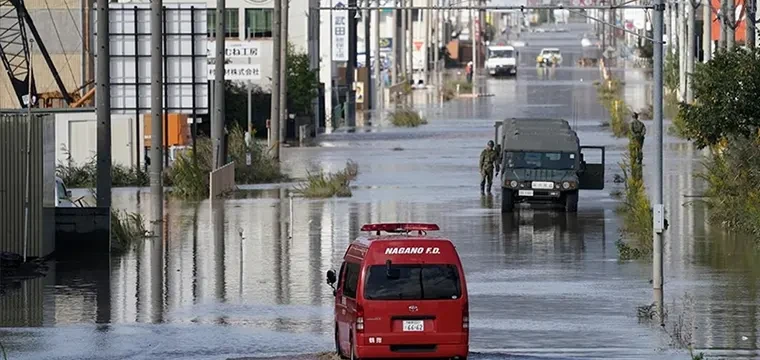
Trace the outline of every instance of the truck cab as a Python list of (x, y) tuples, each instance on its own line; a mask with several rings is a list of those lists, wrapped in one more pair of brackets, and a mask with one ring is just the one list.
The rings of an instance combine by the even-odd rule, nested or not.
[[(566, 212), (577, 212), (578, 190), (603, 190), (604, 184), (605, 148), (600, 146), (581, 146), (577, 135), (565, 120), (551, 119), (512, 119), (497, 123), (495, 136), (500, 152), (502, 169), (500, 182), (502, 187), (502, 213), (511, 213), (517, 203), (551, 203), (560, 205)], [(602, 156), (594, 162), (590, 158), (594, 152), (599, 152)], [(498, 137), (500, 127), (503, 135)]]
[(488, 47), (488, 51), (487, 58), (485, 62), (485, 66), (490, 76), (509, 75), (516, 76), (517, 68), (517, 58), (518, 54), (513, 46), (505, 45), (494, 45)]
[(333, 270), (327, 271), (327, 283), (332, 287), (335, 298), (335, 344), (337, 353), (342, 357), (351, 359), (408, 358), (466, 359), (469, 349), (469, 313), (467, 289), (461, 261), (452, 242), (442, 237), (428, 236), (426, 232), (440, 230), (436, 224), (409, 223), (365, 224), (360, 230), (370, 232), (367, 236), (359, 237), (349, 245), (338, 273)]

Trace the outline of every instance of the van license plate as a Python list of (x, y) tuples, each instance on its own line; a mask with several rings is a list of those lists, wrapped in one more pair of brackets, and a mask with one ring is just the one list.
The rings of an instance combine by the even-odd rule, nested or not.
[(424, 331), (424, 321), (419, 320), (421, 321), (403, 321), (402, 325), (403, 327), (403, 331), (406, 332), (420, 332)]
[(524, 196), (529, 197), (533, 196), (533, 190), (519, 190), (518, 193), (519, 196)]

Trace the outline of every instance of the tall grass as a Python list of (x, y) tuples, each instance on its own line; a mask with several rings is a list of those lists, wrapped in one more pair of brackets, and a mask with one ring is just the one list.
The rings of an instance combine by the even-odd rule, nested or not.
[[(168, 171), (168, 177), (172, 184), (172, 195), (184, 199), (198, 199), (209, 196), (209, 174), (212, 170), (212, 151), (213, 145), (211, 139), (207, 137), (203, 137), (196, 140), (196, 161), (193, 160), (191, 151), (183, 152), (178, 154), (173, 165)], [(245, 142), (245, 131), (238, 126), (234, 126), (228, 133), (228, 161), (235, 161), (235, 181), (239, 184), (250, 184), (282, 181), (288, 178), (281, 171), (279, 164), (269, 154), (265, 145), (254, 141), (250, 146), (251, 158), (251, 166), (246, 165), (247, 152), (249, 148)]]
[(141, 214), (137, 213), (133, 213), (112, 209), (111, 212), (111, 249), (113, 253), (120, 254), (126, 252), (139, 244), (138, 241), (145, 238), (147, 233), (144, 220)]
[(623, 224), (621, 230), (622, 237), (616, 244), (618, 248), (621, 260), (650, 258), (652, 253), (653, 225), (653, 220), (651, 204), (644, 185), (642, 165), (637, 160), (641, 155), (642, 150), (638, 144), (633, 138), (629, 137), (628, 153), (621, 164), (625, 186), (624, 195), (624, 201), (620, 209), (623, 216)]
[(731, 230), (760, 237), (760, 182), (760, 154), (757, 150), (760, 146), (760, 142), (756, 139), (747, 139), (735, 138), (726, 142), (725, 147), (712, 149), (713, 156), (705, 164), (705, 171), (698, 176), (705, 180), (708, 185), (705, 195), (706, 204), (714, 211), (710, 211), (710, 220), (723, 225)]
[(624, 83), (614, 78), (597, 83), (596, 82), (599, 101), (609, 114), (610, 118), (608, 125), (609, 125), (614, 136), (621, 138), (627, 136), (629, 131), (627, 119), (631, 116), (630, 112), (622, 98), (622, 91)]
[(306, 179), (300, 183), (295, 187), (294, 192), (298, 195), (309, 198), (349, 197), (352, 196), (350, 185), (353, 180), (358, 176), (358, 164), (349, 159), (344, 169), (335, 173), (326, 173), (321, 170), (314, 172), (309, 172)]
[[(67, 156), (67, 160), (56, 165), (56, 175), (62, 179), (68, 188), (89, 188), (96, 186), (97, 174), (97, 160), (95, 155), (78, 164), (74, 162), (68, 150), (64, 146), (63, 150)], [(111, 168), (112, 186), (117, 187), (143, 187), (149, 185), (149, 175), (143, 168), (135, 167), (128, 167), (118, 164), (112, 164)]]
[(397, 127), (416, 127), (427, 124), (427, 120), (422, 117), (418, 112), (413, 109), (409, 108), (399, 108), (389, 112), (388, 115), (391, 124)]

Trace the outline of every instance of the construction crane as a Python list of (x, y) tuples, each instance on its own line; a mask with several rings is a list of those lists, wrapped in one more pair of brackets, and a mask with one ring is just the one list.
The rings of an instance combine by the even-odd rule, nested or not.
[[(45, 46), (29, 13), (22, 0), (0, 0), (0, 58), (7, 73), (14, 91), (22, 108), (27, 107), (27, 95), (31, 84), (32, 94), (36, 94), (29, 103), (33, 103), (42, 100), (43, 107), (52, 107), (54, 100), (58, 99), (63, 100), (69, 107), (79, 107), (94, 95), (94, 89), (89, 92), (87, 98), (80, 102), (84, 97), (78, 96), (78, 90), (74, 92), (68, 92)], [(30, 53), (27, 28), (32, 35), (58, 87), (58, 91), (37, 94), (36, 85), (30, 67)]]

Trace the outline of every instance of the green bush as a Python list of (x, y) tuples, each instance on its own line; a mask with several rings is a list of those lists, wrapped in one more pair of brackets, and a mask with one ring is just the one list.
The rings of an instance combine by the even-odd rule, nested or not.
[(400, 127), (416, 127), (427, 124), (427, 120), (421, 117), (418, 112), (410, 108), (399, 108), (388, 113), (389, 118), (391, 123), (395, 126)]
[[(196, 140), (196, 162), (192, 157), (192, 151), (183, 152), (178, 154), (172, 167), (167, 171), (168, 177), (173, 185), (171, 195), (186, 199), (198, 199), (209, 196), (209, 175), (212, 170), (212, 140), (206, 136)], [(278, 163), (269, 155), (265, 145), (258, 142), (253, 142), (251, 148), (251, 166), (246, 166), (246, 153), (248, 148), (245, 142), (245, 131), (235, 124), (228, 134), (228, 161), (235, 161), (235, 180), (237, 184), (250, 184), (282, 181), (288, 178), (282, 174)]]
[(352, 196), (350, 185), (351, 181), (355, 180), (358, 174), (358, 164), (349, 160), (344, 169), (335, 173), (326, 173), (323, 171), (313, 172), (309, 172), (306, 179), (300, 183), (295, 187), (294, 192), (298, 195), (309, 198), (349, 197)]

